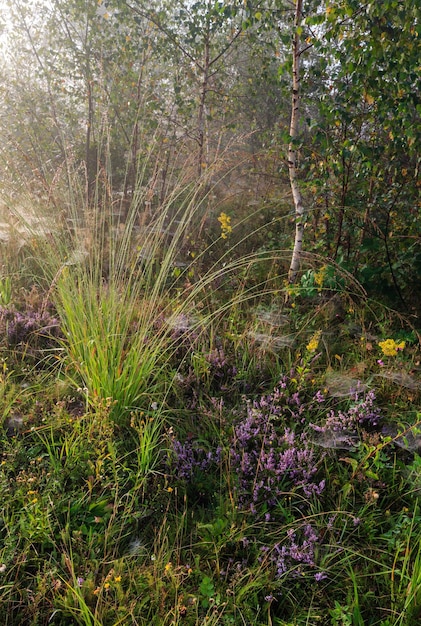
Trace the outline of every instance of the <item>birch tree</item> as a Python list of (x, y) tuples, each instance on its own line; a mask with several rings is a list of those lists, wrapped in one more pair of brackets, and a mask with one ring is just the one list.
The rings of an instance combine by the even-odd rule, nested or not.
[(295, 212), (295, 236), (293, 249), (289, 272), (289, 282), (293, 284), (296, 280), (300, 265), (300, 261), (302, 252), (305, 221), (305, 210), (297, 176), (297, 146), (299, 131), (300, 109), (300, 70), (301, 40), (300, 36), (303, 5), (303, 0), (296, 0), (295, 8), (294, 29), (292, 43), (292, 95), (290, 129), (290, 139), (288, 149), (288, 163), (289, 177)]

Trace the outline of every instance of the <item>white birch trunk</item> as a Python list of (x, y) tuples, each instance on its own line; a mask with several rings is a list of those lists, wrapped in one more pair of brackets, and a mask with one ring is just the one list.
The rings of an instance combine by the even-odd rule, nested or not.
[(305, 211), (301, 194), (297, 178), (297, 151), (296, 142), (299, 132), (300, 83), (300, 36), (297, 30), (301, 21), (303, 0), (296, 0), (294, 27), (293, 47), (292, 51), (293, 55), (292, 76), (292, 106), (290, 124), (290, 141), (288, 149), (288, 162), (290, 185), (293, 198), (295, 213), (295, 238), (288, 279), (290, 283), (295, 283), (300, 265), (303, 242)]

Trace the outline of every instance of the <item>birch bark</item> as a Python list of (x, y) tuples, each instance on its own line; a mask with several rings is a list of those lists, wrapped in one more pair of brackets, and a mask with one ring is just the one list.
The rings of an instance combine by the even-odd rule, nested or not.
[(288, 278), (290, 283), (295, 283), (297, 278), (302, 253), (304, 229), (305, 217), (305, 210), (297, 176), (297, 140), (299, 133), (300, 89), (300, 33), (299, 28), (301, 21), (303, 0), (296, 0), (295, 9), (294, 28), (294, 32), (292, 48), (292, 104), (290, 124), (290, 140), (288, 148), (288, 164), (290, 185), (294, 204), (295, 216), (295, 237)]

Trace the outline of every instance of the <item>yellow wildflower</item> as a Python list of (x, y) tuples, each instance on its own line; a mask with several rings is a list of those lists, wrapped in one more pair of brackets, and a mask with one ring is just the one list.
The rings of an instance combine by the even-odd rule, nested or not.
[(221, 236), (223, 239), (227, 239), (228, 234), (232, 233), (231, 218), (225, 212), (221, 212), (221, 213), (218, 218), (217, 218), (220, 223), (221, 229)]
[(114, 581), (118, 583), (119, 582), (121, 582), (122, 578), (121, 576), (115, 576)]
[(320, 339), (322, 332), (323, 331), (319, 330), (314, 333), (314, 334), (307, 345), (306, 348), (309, 352), (314, 352), (317, 348), (319, 344)]
[(171, 570), (172, 566), (172, 564), (173, 563), (169, 562), (165, 565), (165, 569), (164, 567), (166, 573), (167, 573)]
[(320, 291), (323, 286), (327, 269), (327, 266), (322, 266), (319, 271), (314, 273), (314, 281), (317, 286), (319, 291)]
[(393, 339), (386, 339), (386, 340), (378, 343), (379, 347), (381, 348), (382, 352), (385, 356), (396, 356), (397, 352), (402, 351), (405, 347), (405, 340), (398, 343)]

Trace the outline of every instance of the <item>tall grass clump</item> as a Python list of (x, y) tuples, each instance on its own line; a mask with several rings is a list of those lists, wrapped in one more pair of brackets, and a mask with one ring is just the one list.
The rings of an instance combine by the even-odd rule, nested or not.
[(157, 391), (156, 386), (160, 380), (162, 389), (165, 390), (165, 373), (163, 369), (163, 354), (165, 350), (165, 336), (152, 336), (152, 311), (147, 312), (147, 303), (143, 307), (141, 320), (137, 316), (137, 308), (132, 294), (129, 295), (116, 285), (96, 283), (87, 275), (74, 276), (65, 272), (59, 281), (57, 287), (57, 305), (59, 309), (65, 336), (63, 344), (66, 361), (67, 374), (77, 388), (82, 389), (89, 403), (94, 406), (99, 401), (109, 399), (112, 403), (112, 414), (118, 415), (136, 408), (145, 394), (150, 400)]
[[(142, 405), (142, 400), (150, 403), (158, 391), (164, 396), (168, 380), (165, 368), (168, 339), (165, 326), (158, 327), (158, 319), (166, 307), (164, 290), (169, 277), (169, 264), (173, 254), (171, 250), (161, 259), (164, 240), (161, 234), (163, 228), (160, 217), (152, 228), (157, 230), (144, 237), (140, 245), (134, 241), (133, 232), (129, 232), (134, 226), (133, 221), (129, 224), (119, 240), (110, 237), (107, 242), (103, 241), (101, 250), (96, 249), (82, 265), (67, 265), (60, 270), (53, 296), (62, 321), (65, 338), (63, 344), (66, 360), (67, 372), (76, 386), (85, 390), (89, 403), (93, 405), (99, 400), (111, 399), (113, 416), (120, 416)], [(147, 250), (147, 258), (142, 259), (142, 252)]]
[[(178, 349), (180, 331), (186, 326), (199, 337), (207, 337), (215, 321), (234, 307), (274, 289), (265, 278), (255, 278), (251, 286), (247, 285), (248, 278), (259, 264), (274, 264), (279, 261), (278, 253), (252, 253), (241, 257), (229, 248), (213, 258), (210, 252), (214, 244), (204, 244), (203, 248), (192, 252), (196, 235), (203, 228), (211, 202), (213, 183), (205, 174), (200, 180), (190, 180), (188, 164), (178, 172), (173, 173), (171, 187), (155, 207), (149, 202), (147, 173), (151, 167), (149, 154), (139, 175), (124, 222), (120, 222), (119, 208), (111, 201), (103, 180), (98, 177), (95, 201), (84, 220), (84, 243), (80, 242), (80, 233), (74, 237), (74, 249), (58, 268), (49, 291), (60, 317), (63, 331), (63, 370), (76, 388), (84, 391), (89, 404), (94, 406), (97, 401), (111, 401), (111, 414), (118, 421), (135, 409), (148, 407), (152, 402), (161, 401), (169, 391), (177, 366), (171, 358)], [(203, 269), (205, 256), (208, 260), (210, 253), (211, 262)], [(216, 291), (223, 295), (217, 305)], [(216, 238), (220, 240), (226, 235), (223, 230)], [(215, 177), (216, 163), (212, 171)]]

